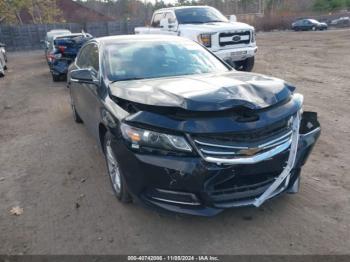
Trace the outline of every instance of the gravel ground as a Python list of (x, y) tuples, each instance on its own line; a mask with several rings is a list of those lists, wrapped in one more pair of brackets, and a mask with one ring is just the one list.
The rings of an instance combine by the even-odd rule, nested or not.
[[(9, 69), (6, 77), (0, 80), (0, 254), (129, 254), (141, 253), (164, 254), (169, 253), (254, 254), (347, 254), (350, 249), (350, 134), (350, 85), (350, 29), (323, 32), (279, 32), (258, 34), (259, 49), (255, 71), (286, 79), (297, 86), (299, 91), (305, 95), (305, 109), (318, 111), (323, 130), (322, 135), (302, 173), (301, 193), (294, 195), (286, 195), (268, 202), (260, 208), (244, 208), (229, 210), (213, 218), (187, 217), (172, 215), (162, 215), (137, 205), (122, 205), (113, 197), (102, 155), (84, 126), (75, 124), (72, 119), (68, 93), (64, 83), (52, 83), (42, 51), (14, 53), (9, 53)], [(23, 214), (16, 216), (10, 213), (10, 209), (17, 206), (23, 208)]]

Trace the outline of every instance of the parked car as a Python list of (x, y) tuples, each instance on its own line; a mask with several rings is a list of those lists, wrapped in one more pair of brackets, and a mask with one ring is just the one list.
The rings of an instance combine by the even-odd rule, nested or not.
[(6, 51), (5, 49), (6, 45), (2, 43), (0, 43), (0, 77), (6, 76), (5, 75), (5, 70), (7, 70), (7, 56)]
[(55, 37), (64, 35), (68, 35), (72, 32), (66, 29), (55, 29), (47, 32), (44, 40), (41, 41), (43, 44), (45, 55), (46, 58), (48, 63), (50, 63), (47, 56), (48, 56), (48, 54), (53, 48), (54, 43), (53, 42)]
[(68, 77), (73, 115), (76, 122), (83, 122), (97, 140), (104, 153), (113, 190), (120, 201), (127, 202), (136, 199), (149, 206), (171, 211), (189, 214), (208, 216), (214, 215), (227, 208), (251, 205), (258, 207), (267, 200), (284, 192), (295, 193), (299, 190), (300, 171), (320, 134), (320, 128), (316, 113), (303, 111), (303, 96), (295, 92), (295, 87), (282, 80), (262, 75), (236, 71), (199, 44), (187, 39), (172, 36), (136, 35), (99, 38), (87, 42), (80, 51), (75, 62), (70, 66)]
[(313, 30), (311, 31), (322, 30), (326, 30), (328, 29), (328, 25), (326, 23), (320, 22), (314, 19), (302, 19), (292, 23), (292, 29), (295, 31), (306, 31)]
[(53, 81), (59, 81), (66, 78), (67, 73), (69, 65), (73, 62), (78, 52), (83, 44), (92, 38), (91, 34), (83, 33), (76, 33), (74, 34), (66, 35), (62, 36), (58, 36), (54, 38), (53, 43), (52, 50), (49, 50), (48, 55), (48, 59)]
[(175, 35), (191, 39), (200, 43), (210, 50), (216, 55), (237, 69), (244, 71), (252, 71), (254, 65), (257, 48), (254, 27), (247, 24), (237, 22), (235, 16), (231, 15), (229, 20), (216, 9), (208, 6), (181, 6), (162, 9), (155, 11), (151, 23), (151, 27), (139, 27), (135, 28), (135, 34), (154, 34)]
[(340, 17), (340, 18), (332, 20), (330, 24), (331, 26), (340, 27), (349, 27), (350, 25), (350, 17)]

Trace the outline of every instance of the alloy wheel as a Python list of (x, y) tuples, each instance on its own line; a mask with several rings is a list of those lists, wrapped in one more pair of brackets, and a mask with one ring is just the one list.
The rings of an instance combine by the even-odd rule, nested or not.
[(119, 165), (117, 160), (115, 156), (114, 155), (111, 145), (111, 141), (109, 138), (106, 142), (106, 159), (107, 163), (108, 171), (112, 184), (113, 188), (115, 191), (117, 195), (119, 195), (121, 191), (121, 177)]

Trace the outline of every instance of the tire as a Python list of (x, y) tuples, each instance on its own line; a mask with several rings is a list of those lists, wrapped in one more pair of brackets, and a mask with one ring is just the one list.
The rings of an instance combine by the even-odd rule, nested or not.
[(118, 200), (123, 203), (128, 203), (132, 202), (132, 198), (127, 189), (122, 170), (121, 169), (117, 159), (112, 149), (111, 142), (113, 138), (112, 134), (108, 131), (107, 132), (104, 138), (103, 149), (105, 156), (106, 163), (107, 167), (108, 176), (109, 176), (113, 192)]
[(250, 57), (246, 59), (237, 63), (238, 67), (238, 68), (235, 69), (242, 71), (251, 72), (253, 70), (255, 62), (255, 57)]
[(53, 82), (59, 82), (61, 79), (60, 75), (56, 75), (52, 74), (52, 78)]
[(317, 28), (314, 26), (310, 29), (313, 31), (316, 31)]
[(0, 77), (4, 77), (5, 75), (5, 71), (1, 64), (0, 65)]
[(75, 122), (80, 124), (84, 122), (83, 121), (77, 112), (74, 104), (72, 102), (71, 105), (73, 116), (73, 118)]

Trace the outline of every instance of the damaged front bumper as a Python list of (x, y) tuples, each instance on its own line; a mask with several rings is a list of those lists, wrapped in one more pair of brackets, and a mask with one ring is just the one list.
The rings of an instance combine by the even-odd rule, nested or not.
[(280, 148), (277, 146), (251, 157), (222, 160), (224, 159), (207, 158), (198, 151), (200, 156), (173, 156), (145, 154), (139, 154), (132, 151), (120, 140), (114, 141), (115, 152), (120, 162), (130, 192), (138, 199), (149, 206), (179, 213), (207, 216), (212, 216), (227, 208), (246, 206), (260, 206), (267, 200), (284, 192), (295, 193), (299, 190), (300, 174), (301, 169), (319, 136), (321, 131), (316, 114), (311, 112), (302, 113), (298, 111), (293, 119), (290, 136), (281, 140)]
[(51, 73), (58, 76), (67, 75), (68, 70), (69, 66), (73, 61), (72, 59), (58, 59), (54, 61), (53, 61), (50, 66)]

